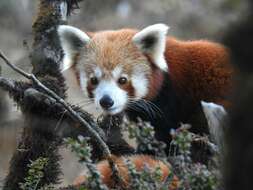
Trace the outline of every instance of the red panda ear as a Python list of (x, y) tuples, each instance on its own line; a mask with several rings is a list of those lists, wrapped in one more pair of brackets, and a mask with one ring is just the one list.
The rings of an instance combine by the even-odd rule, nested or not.
[(66, 70), (72, 66), (73, 65), (73, 61), (77, 55), (81, 53), (87, 43), (89, 43), (90, 39), (90, 38), (87, 34), (80, 30), (74, 27), (65, 25), (62, 25), (58, 27), (58, 33), (60, 40), (61, 45), (63, 49), (65, 56), (63, 62), (62, 71)]
[(153, 60), (157, 67), (161, 69), (162, 70), (167, 71), (168, 67), (166, 61), (164, 57), (164, 53), (166, 45), (166, 38), (167, 32), (169, 28), (167, 25), (163, 24), (157, 24), (146, 27), (142, 30), (136, 34), (135, 35), (132, 40), (133, 40), (134, 44), (144, 53), (149, 55)]

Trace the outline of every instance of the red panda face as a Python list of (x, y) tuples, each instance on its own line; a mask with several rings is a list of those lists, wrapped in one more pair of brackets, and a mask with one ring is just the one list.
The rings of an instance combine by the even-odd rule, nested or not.
[(80, 76), (82, 88), (87, 90), (89, 97), (93, 99), (96, 106), (97, 107), (110, 114), (116, 114), (124, 110), (124, 109), (130, 101), (133, 101), (142, 98), (147, 94), (148, 88), (149, 79), (148, 79), (150, 72), (149, 67), (145, 67), (143, 64), (135, 68), (143, 72), (139, 75), (133, 70), (128, 71), (124, 66), (120, 65), (115, 66), (112, 70), (108, 70), (98, 65), (90, 66), (91, 68), (84, 67), (80, 65), (81, 67), (79, 71), (84, 74)]
[(58, 29), (65, 56), (65, 67), (69, 67), (74, 64), (76, 70), (79, 76), (80, 85), (81, 89), (87, 91), (89, 96), (94, 102), (96, 107), (104, 111), (104, 113), (113, 115), (121, 112), (132, 102), (144, 98), (148, 95), (150, 87), (150, 80), (152, 76), (152, 69), (154, 66), (162, 70), (167, 70), (167, 65), (163, 56), (165, 45), (166, 34), (168, 27), (162, 24), (159, 24), (148, 27), (140, 32), (128, 29), (116, 31), (107, 31), (95, 33), (92, 37), (90, 37), (78, 29), (68, 26), (62, 26)]

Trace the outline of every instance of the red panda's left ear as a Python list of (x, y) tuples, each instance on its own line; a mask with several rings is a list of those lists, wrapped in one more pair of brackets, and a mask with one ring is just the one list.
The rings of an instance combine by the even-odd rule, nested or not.
[(156, 24), (147, 27), (142, 30), (136, 34), (135, 35), (132, 40), (133, 40), (134, 44), (144, 53), (150, 56), (153, 60), (157, 67), (164, 71), (168, 71), (168, 67), (166, 61), (164, 57), (164, 53), (166, 46), (166, 40), (167, 32), (169, 28), (167, 25), (163, 24)]
[(70, 26), (64, 25), (60, 25), (58, 28), (58, 33), (60, 40), (61, 45), (65, 55), (63, 62), (62, 71), (66, 70), (72, 66), (74, 58), (78, 55), (82, 53), (80, 52), (83, 51), (85, 46), (90, 42), (90, 37), (84, 32), (77, 28)]

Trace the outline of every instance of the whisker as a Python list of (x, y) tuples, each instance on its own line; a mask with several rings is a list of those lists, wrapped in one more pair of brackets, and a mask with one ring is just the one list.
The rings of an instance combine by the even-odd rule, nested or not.
[(94, 102), (94, 98), (86, 98), (88, 99), (84, 99), (78, 102), (75, 103), (78, 104), (79, 104), (87, 102)]
[(131, 106), (129, 106), (128, 109), (131, 110), (139, 112), (140, 110), (138, 108)]
[(81, 101), (83, 102), (79, 102), (78, 105), (80, 105), (88, 103), (93, 103), (95, 101)]
[(78, 106), (82, 108), (90, 105), (94, 103), (93, 102), (89, 102), (84, 104), (79, 104)]
[(149, 111), (145, 105), (146, 104), (142, 104), (142, 102), (138, 101), (137, 103), (136, 101), (131, 103), (128, 105), (128, 107), (131, 111), (132, 110), (143, 113), (148, 117), (153, 117), (151, 116)]
[(159, 107), (152, 102), (148, 100), (143, 100), (153, 108), (151, 109), (155, 109), (153, 110), (159, 112), (160, 115), (163, 115), (163, 113)]
[(95, 102), (86, 102), (82, 103), (77, 105), (86, 105), (94, 103)]
[(152, 102), (148, 100), (143, 99), (137, 100), (137, 99), (133, 97), (129, 97), (129, 101), (128, 108), (129, 108), (138, 112), (143, 112), (149, 117), (153, 120), (157, 116), (162, 116), (163, 114), (160, 108)]

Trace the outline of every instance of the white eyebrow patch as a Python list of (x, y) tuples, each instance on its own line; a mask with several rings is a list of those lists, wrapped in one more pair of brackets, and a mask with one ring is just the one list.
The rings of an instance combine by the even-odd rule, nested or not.
[(102, 77), (102, 72), (100, 68), (98, 67), (96, 67), (94, 71), (94, 73), (95, 77), (100, 78)]
[(123, 70), (121, 66), (117, 66), (112, 72), (112, 75), (114, 79), (118, 79), (121, 75), (122, 71)]

